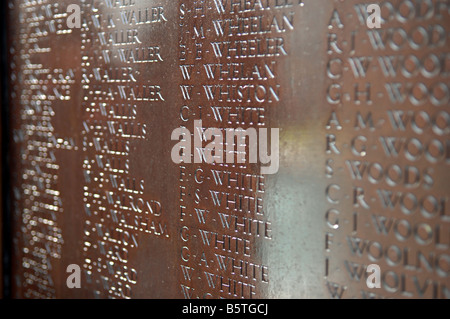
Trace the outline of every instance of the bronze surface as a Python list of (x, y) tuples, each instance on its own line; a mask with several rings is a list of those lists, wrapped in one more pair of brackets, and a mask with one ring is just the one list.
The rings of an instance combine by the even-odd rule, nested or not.
[[(450, 227), (449, 54), (450, 3), (446, 1), (385, 1), (382, 6), (383, 23), (380, 29), (367, 28), (365, 5), (372, 1), (290, 0), (189, 0), (183, 1), (81, 0), (81, 28), (68, 28), (66, 8), (72, 1), (16, 1), (9, 1), (11, 136), (13, 215), (13, 296), (19, 298), (272, 298), (450, 298)], [(184, 125), (195, 136), (194, 121), (201, 119), (204, 127), (233, 128), (280, 128), (278, 173), (260, 175), (260, 164), (175, 164), (171, 158), (173, 130)], [(81, 289), (66, 287), (67, 268), (72, 263), (82, 268)], [(378, 264), (381, 270), (381, 288), (366, 287), (367, 265)]]

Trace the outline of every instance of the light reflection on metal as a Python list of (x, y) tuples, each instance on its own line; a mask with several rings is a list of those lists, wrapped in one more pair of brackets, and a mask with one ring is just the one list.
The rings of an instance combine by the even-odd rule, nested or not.
[[(366, 298), (450, 298), (449, 114), (448, 59), (449, 4), (442, 2), (424, 2), (420, 8), (411, 1), (388, 0), (381, 5), (382, 28), (367, 28), (367, 1), (292, 0), (246, 1), (80, 1), (82, 28), (69, 28), (66, 23), (68, 0), (41, 4), (10, 0), (11, 143), (14, 234), (14, 296), (22, 298), (84, 297), (89, 298)], [(280, 169), (275, 175), (261, 175), (259, 164), (173, 163), (171, 159), (171, 132), (181, 126), (192, 128), (195, 120), (202, 120), (204, 127), (229, 128), (280, 128)], [(73, 263), (82, 267), (81, 289), (66, 287), (66, 268)], [(380, 266), (380, 288), (367, 288), (368, 265)]]

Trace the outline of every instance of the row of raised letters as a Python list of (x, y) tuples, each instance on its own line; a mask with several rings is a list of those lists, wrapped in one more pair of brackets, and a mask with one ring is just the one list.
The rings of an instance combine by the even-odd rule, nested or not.
[(211, 42), (211, 44), (215, 57), (219, 58), (224, 57), (231, 59), (250, 58), (276, 57), (283, 56), (287, 56), (288, 54), (285, 47), (284, 39), (280, 36), (275, 38), (250, 39), (246, 40), (224, 41)]
[[(434, 53), (430, 53), (422, 57), (413, 54), (405, 55), (386, 55), (375, 57), (370, 56), (350, 57), (345, 61), (339, 58), (330, 59), (327, 64), (327, 76), (331, 79), (340, 79), (343, 75), (345, 70), (351, 69), (352, 73), (355, 78), (365, 78), (371, 68), (377, 71), (381, 69), (383, 75), (387, 78), (402, 76), (408, 79), (421, 76), (428, 78), (432, 78), (440, 76), (445, 77), (450, 76), (450, 53), (444, 53), (438, 54)], [(378, 62), (376, 65), (374, 61)]]
[(294, 30), (294, 12), (290, 12), (287, 14), (273, 14), (269, 20), (267, 16), (260, 15), (258, 16), (242, 17), (236, 15), (235, 17), (219, 20), (214, 20), (212, 21), (217, 36), (227, 36), (232, 37), (237, 36), (260, 35), (272, 33), (283, 33), (287, 31)]
[[(267, 80), (275, 78), (275, 73), (276, 61), (270, 61), (268, 62), (258, 62), (250, 64), (243, 62), (215, 63), (205, 63), (203, 66), (205, 73), (209, 79), (220, 81), (230, 81)], [(191, 69), (195, 65), (181, 65), (180, 67), (182, 70), (184, 79), (190, 79)]]
[(248, 12), (257, 12), (270, 10), (292, 8), (296, 6), (303, 6), (303, 0), (213, 0), (215, 8), (219, 14), (228, 13), (234, 14)]
[[(245, 106), (221, 106), (211, 105), (204, 110), (200, 105), (198, 111), (201, 119), (203, 113), (207, 117), (213, 118), (219, 124), (231, 124), (240, 125), (244, 129), (255, 126), (263, 126), (265, 122), (265, 107)], [(180, 117), (183, 122), (188, 122), (194, 113), (194, 112), (189, 106), (185, 105), (180, 109)]]
[[(258, 175), (234, 171), (211, 169), (209, 169), (206, 179), (210, 180), (214, 180), (215, 186), (224, 186), (230, 189), (233, 189), (251, 192), (255, 191), (260, 193), (264, 192), (264, 175)], [(201, 168), (196, 168), (194, 178), (197, 184), (202, 184), (205, 179), (205, 171)], [(185, 175), (183, 171), (182, 170), (182, 175)]]

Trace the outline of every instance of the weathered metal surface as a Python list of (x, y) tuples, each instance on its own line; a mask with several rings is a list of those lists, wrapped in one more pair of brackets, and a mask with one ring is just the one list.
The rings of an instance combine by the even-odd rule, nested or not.
[[(450, 2), (446, 1), (386, 1), (381, 5), (383, 22), (380, 29), (369, 29), (366, 23), (368, 1), (290, 0), (141, 1), (135, 0), (80, 1), (82, 28), (68, 28), (66, 10), (71, 1), (10, 1), (10, 65), (12, 128), (14, 245), (13, 296), (21, 298), (324, 298), (379, 297), (449, 298), (450, 242), (449, 46), (448, 39)], [(259, 164), (174, 163), (171, 158), (173, 130), (184, 125), (195, 136), (203, 137), (194, 127), (194, 120), (202, 120), (203, 128), (280, 128), (278, 173), (261, 175)], [(74, 263), (82, 268), (81, 289), (66, 287), (66, 267)], [(366, 287), (367, 265), (378, 264), (381, 270), (381, 288)]]

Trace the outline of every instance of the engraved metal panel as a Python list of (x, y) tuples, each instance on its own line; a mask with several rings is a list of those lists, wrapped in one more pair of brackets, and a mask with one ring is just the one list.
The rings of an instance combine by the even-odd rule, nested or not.
[[(80, 0), (81, 28), (68, 26), (70, 0), (9, 1), (12, 190), (13, 196), (13, 296), (19, 298), (312, 298), (450, 298), (450, 229), (449, 52), (450, 2), (443, 0), (392, 0), (381, 3), (381, 28), (368, 28), (367, 0), (332, 1), (328, 0)], [(272, 153), (273, 172), (264, 172), (267, 163), (219, 161), (220, 156), (250, 156), (250, 147), (227, 152), (226, 132), (237, 128), (257, 130), (261, 148), (261, 131), (279, 128), (279, 168)], [(190, 141), (184, 163), (173, 162), (173, 130), (184, 127), (182, 142)], [(226, 153), (214, 152), (215, 163), (197, 163), (209, 153), (207, 128), (218, 128), (213, 135)], [(68, 288), (66, 266), (77, 264), (82, 269), (81, 288)], [(368, 288), (366, 281), (371, 263), (381, 267), (380, 288)]]

